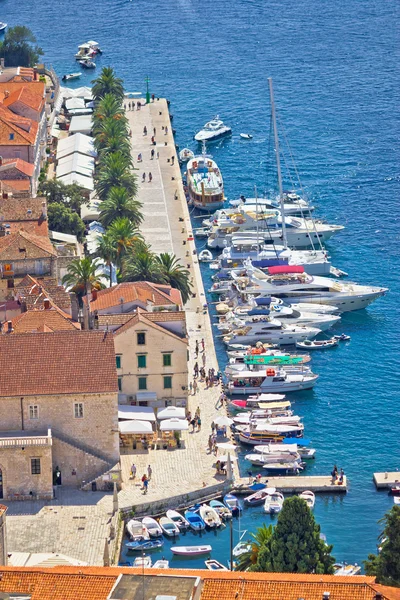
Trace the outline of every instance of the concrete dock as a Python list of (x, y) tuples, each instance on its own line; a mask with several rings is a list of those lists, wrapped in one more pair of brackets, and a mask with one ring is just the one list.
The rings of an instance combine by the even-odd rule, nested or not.
[(388, 489), (392, 487), (397, 484), (400, 484), (400, 472), (396, 471), (397, 472), (390, 472), (374, 473), (373, 478), (375, 485), (377, 489)]
[[(310, 490), (316, 493), (347, 493), (347, 478), (345, 475), (342, 484), (338, 484), (338, 482), (332, 483), (332, 476), (291, 476), (289, 477), (268, 477), (268, 487), (275, 487), (279, 492), (295, 493)], [(249, 477), (235, 480), (234, 491), (237, 493), (244, 493), (249, 494), (253, 492), (249, 488)]]

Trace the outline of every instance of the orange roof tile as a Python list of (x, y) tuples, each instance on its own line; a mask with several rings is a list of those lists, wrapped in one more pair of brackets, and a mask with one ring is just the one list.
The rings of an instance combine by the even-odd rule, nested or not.
[[(80, 330), (81, 328), (80, 324), (72, 321), (71, 317), (56, 307), (53, 307), (49, 309), (38, 309), (32, 310), (22, 313), (14, 318), (12, 321), (13, 334), (30, 333), (37, 331), (52, 331), (75, 330)], [(3, 331), (7, 331), (7, 322), (3, 322)]]
[(35, 169), (34, 165), (23, 160), (19, 158), (12, 158), (8, 159), (3, 159), (2, 164), (0, 167), (0, 178), (2, 178), (1, 174), (12, 168), (14, 168), (23, 174), (29, 177), (32, 177)]
[(31, 90), (29, 86), (25, 85), (16, 90), (12, 92), (9, 96), (4, 98), (3, 103), (6, 107), (10, 107), (17, 102), (20, 102), (38, 112), (40, 112), (44, 105), (44, 98), (39, 95)]
[(31, 192), (31, 183), (29, 179), (21, 179), (17, 180), (13, 179), (14, 180), (1, 180), (4, 187), (7, 191), (16, 192)]
[(21, 260), (26, 258), (37, 259), (45, 258), (51, 256), (57, 256), (57, 252), (49, 239), (43, 236), (39, 236), (20, 230), (19, 231), (0, 237), (0, 261), (6, 261)]
[(51, 333), (22, 333), (18, 335), (0, 335), (0, 397), (15, 396), (118, 392), (113, 335), (103, 331), (59, 331)]
[(0, 197), (0, 213), (1, 223), (10, 225), (9, 229), (12, 233), (21, 230), (41, 236), (48, 236), (48, 222), (43, 216), (43, 208), (46, 213), (46, 200), (40, 197), (34, 198), (7, 198), (5, 199)]
[[(96, 300), (90, 299), (90, 305), (91, 311), (99, 310), (103, 310), (121, 305), (121, 298), (123, 298), (123, 303), (129, 303), (137, 301), (144, 303), (150, 302), (157, 306), (165, 306), (182, 305), (181, 295), (179, 291), (168, 286), (155, 284), (144, 281), (142, 282), (129, 282), (123, 283), (98, 291)], [(86, 304), (87, 300), (86, 295), (83, 299)]]
[(21, 81), (14, 81), (0, 82), (0, 101), (3, 102), (7, 94), (12, 95), (15, 91), (19, 90), (23, 87), (28, 88), (30, 92), (35, 94), (44, 99), (45, 93), (45, 83), (38, 81)]
[(71, 312), (71, 299), (70, 294), (66, 291), (64, 287), (59, 285), (55, 279), (48, 277), (40, 278), (27, 275), (16, 285), (15, 289), (16, 295), (20, 301), (25, 303), (28, 310), (36, 308), (43, 305), (43, 301), (46, 297), (55, 305), (59, 308)]
[[(152, 320), (154, 319), (149, 319), (146, 317), (155, 313), (149, 313), (145, 311), (138, 308), (135, 315), (131, 317), (131, 319), (114, 331), (114, 335), (118, 335), (128, 330), (132, 327), (136, 325), (140, 322), (153, 328), (153, 329), (157, 329), (160, 333), (166, 334), (187, 344), (187, 338), (172, 332)], [(167, 313), (170, 314), (175, 314), (173, 313)], [(157, 318), (159, 314), (158, 312)]]
[[(33, 145), (36, 139), (39, 125), (38, 122), (17, 115), (0, 103), (0, 145), (6, 145), (10, 146), (17, 145)], [(10, 133), (14, 134), (13, 139), (10, 139)]]

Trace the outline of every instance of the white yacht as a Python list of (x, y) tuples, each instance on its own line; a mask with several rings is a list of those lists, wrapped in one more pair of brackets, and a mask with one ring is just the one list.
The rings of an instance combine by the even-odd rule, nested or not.
[(187, 170), (186, 174), (188, 199), (190, 204), (201, 210), (211, 211), (222, 207), (224, 200), (224, 195), (223, 178), (216, 162), (210, 157), (206, 155), (203, 147), (203, 154), (190, 159), (187, 164)]
[(202, 130), (195, 134), (194, 139), (200, 143), (204, 142), (208, 142), (215, 141), (224, 137), (228, 136), (232, 134), (232, 129), (224, 124), (218, 115), (213, 119), (205, 124)]
[[(287, 216), (302, 216), (307, 215), (313, 211), (314, 207), (306, 200), (293, 191), (288, 192), (283, 192), (283, 198), (284, 214)], [(229, 205), (236, 207), (245, 204), (254, 204), (257, 202), (262, 209), (281, 209), (281, 205), (279, 197), (274, 199), (268, 198), (247, 198), (243, 195), (237, 200), (231, 200)]]
[(284, 501), (284, 497), (281, 492), (274, 491), (268, 495), (265, 499), (264, 506), (264, 512), (271, 514), (279, 513), (282, 509)]
[(272, 295), (282, 299), (286, 302), (300, 303), (305, 302), (309, 303), (330, 304), (338, 308), (340, 313), (357, 310), (365, 308), (375, 300), (387, 292), (387, 288), (366, 286), (353, 283), (345, 283), (330, 279), (306, 274), (303, 267), (296, 267), (269, 267), (266, 273), (254, 267), (247, 268), (248, 277), (237, 277), (232, 271), (233, 283), (241, 296), (252, 295)]
[[(229, 382), (227, 388), (227, 394), (235, 394), (247, 395), (251, 393), (284, 393), (292, 391), (298, 391), (310, 389), (314, 386), (319, 376), (311, 372), (300, 374), (289, 374), (281, 369), (267, 369), (264, 374), (259, 373), (252, 371), (242, 371), (229, 375)], [(271, 425), (271, 427), (281, 427), (281, 425)]]
[(311, 339), (317, 336), (321, 330), (317, 328), (304, 326), (288, 325), (282, 323), (276, 319), (271, 319), (260, 326), (259, 324), (249, 324), (245, 326), (233, 328), (228, 334), (223, 337), (223, 340), (226, 345), (239, 344), (254, 344), (260, 341), (274, 344), (285, 345), (292, 345), (299, 341), (303, 341), (307, 339)]

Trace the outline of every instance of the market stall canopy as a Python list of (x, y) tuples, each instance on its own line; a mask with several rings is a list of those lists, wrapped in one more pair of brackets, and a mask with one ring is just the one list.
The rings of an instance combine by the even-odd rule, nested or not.
[(70, 185), (75, 183), (84, 189), (91, 191), (95, 190), (94, 189), (94, 181), (92, 177), (88, 177), (80, 173), (72, 172), (57, 178), (60, 181), (66, 185)]
[(216, 457), (222, 462), (227, 462), (228, 460), (233, 461), (237, 461), (238, 459), (237, 457), (229, 453), (226, 455)]
[(186, 420), (179, 419), (175, 418), (170, 418), (172, 419), (167, 419), (162, 421), (160, 424), (160, 430), (163, 431), (183, 431), (188, 429), (188, 424)]
[(152, 424), (146, 421), (134, 420), (127, 421), (123, 421), (119, 422), (119, 430), (121, 434), (142, 434), (140, 435), (148, 434), (152, 434), (153, 430), (151, 425)]
[(121, 420), (136, 420), (154, 422), (156, 419), (153, 408), (151, 407), (134, 406), (128, 405), (118, 405), (118, 418)]
[(70, 135), (76, 133), (82, 133), (87, 135), (91, 134), (93, 126), (93, 121), (91, 115), (82, 115), (78, 116), (73, 116), (70, 123), (69, 132)]
[(97, 156), (97, 152), (94, 146), (94, 142), (92, 137), (86, 135), (81, 133), (76, 134), (59, 140), (57, 147), (57, 161), (69, 155), (74, 153), (78, 153), (93, 157)]
[(170, 419), (172, 418), (185, 419), (185, 409), (180, 407), (172, 406), (170, 406), (158, 411), (157, 415), (157, 419), (160, 420)]
[(72, 98), (66, 99), (65, 104), (67, 110), (69, 111), (74, 109), (85, 108), (85, 102), (83, 98), (81, 97), (76, 97)]
[(58, 178), (69, 174), (70, 173), (77, 173), (90, 178), (94, 175), (95, 163), (94, 158), (89, 156), (78, 153), (74, 153), (60, 159), (58, 165), (56, 169), (56, 177)]
[(214, 419), (214, 423), (217, 425), (224, 426), (228, 426), (233, 424), (234, 422), (232, 419), (224, 415), (220, 415), (222, 416), (219, 416)]

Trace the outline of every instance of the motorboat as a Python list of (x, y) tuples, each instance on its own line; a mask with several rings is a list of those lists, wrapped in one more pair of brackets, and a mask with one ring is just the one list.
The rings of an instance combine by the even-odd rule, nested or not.
[(205, 560), (205, 564), (207, 568), (208, 569), (212, 571), (228, 571), (227, 567), (226, 567), (221, 563), (215, 559)]
[(202, 518), (197, 512), (186, 510), (185, 513), (185, 518), (188, 522), (191, 529), (195, 531), (200, 531), (205, 529), (205, 524)]
[(229, 403), (230, 408), (233, 410), (238, 410), (246, 412), (251, 412), (255, 410), (265, 411), (267, 415), (272, 417), (277, 416), (288, 416), (292, 414), (292, 411), (290, 409), (291, 405), (290, 401), (268, 402), (269, 403), (264, 402), (243, 400), (231, 400)]
[(198, 256), (200, 262), (210, 262), (213, 260), (213, 256), (210, 250), (206, 249), (205, 249), (201, 251)]
[(236, 516), (240, 514), (242, 510), (242, 508), (238, 499), (234, 494), (228, 493), (223, 497), (223, 501), (225, 505), (231, 512), (233, 516)]
[(394, 496), (393, 499), (395, 505), (400, 505), (400, 497), (398, 496)]
[(212, 551), (212, 545), (199, 545), (197, 546), (171, 546), (171, 550), (174, 555), (189, 557), (193, 556), (197, 556), (201, 555), (208, 554)]
[(245, 459), (249, 461), (252, 465), (258, 467), (262, 467), (268, 463), (285, 463), (289, 460), (291, 460), (299, 462), (301, 459), (298, 453), (291, 455), (286, 453), (278, 452), (265, 453), (267, 454), (256, 453), (245, 455)]
[(187, 148), (183, 148), (179, 153), (179, 158), (180, 162), (185, 163), (194, 158), (194, 156), (195, 156), (193, 151)]
[(239, 134), (242, 139), (250, 140), (254, 138), (253, 137), (251, 134), (245, 133), (241, 133)]
[(240, 540), (233, 549), (232, 553), (235, 558), (237, 558), (246, 553), (252, 550), (252, 546), (251, 542)]
[(186, 175), (188, 199), (189, 203), (198, 209), (209, 211), (215, 210), (221, 207), (224, 202), (224, 190), (222, 174), (216, 162), (205, 154), (205, 149), (203, 146), (203, 152), (201, 156), (196, 156), (188, 161)]
[(311, 389), (316, 383), (318, 376), (311, 372), (306, 373), (292, 374), (280, 369), (271, 369), (266, 370), (265, 374), (249, 371), (238, 372), (230, 375), (228, 384), (226, 390), (227, 394), (239, 394), (246, 395), (250, 393), (269, 392), (290, 392)]
[(213, 119), (205, 124), (202, 130), (195, 134), (194, 138), (198, 143), (215, 141), (232, 134), (232, 129), (224, 124), (218, 115)]
[(335, 337), (325, 340), (305, 340), (296, 342), (296, 347), (300, 349), (309, 350), (318, 350), (330, 348), (338, 346), (339, 342)]
[(96, 68), (96, 65), (94, 61), (90, 60), (80, 60), (79, 63), (83, 68), (88, 69), (92, 69)]
[(400, 484), (396, 484), (391, 487), (391, 494), (394, 495), (399, 495), (400, 497)]
[(310, 448), (311, 441), (307, 439), (303, 438), (295, 439), (289, 438), (285, 438), (282, 442), (283, 445), (287, 445), (291, 448), (295, 444), (302, 460), (307, 459), (311, 459), (315, 458), (316, 451), (314, 448)]
[(199, 512), (201, 517), (206, 525), (211, 528), (219, 527), (222, 522), (220, 517), (216, 510), (207, 504), (204, 504), (200, 506)]
[(234, 424), (244, 425), (254, 423), (262, 422), (270, 424), (279, 424), (296, 425), (301, 421), (301, 417), (297, 415), (293, 415), (293, 411), (282, 411), (282, 414), (272, 413), (268, 408), (264, 409), (257, 408), (252, 410), (239, 413), (235, 416), (232, 417)]
[(190, 526), (188, 521), (184, 518), (182, 514), (175, 510), (170, 509), (166, 512), (166, 516), (171, 520), (178, 526), (180, 530), (187, 530)]
[(288, 437), (297, 439), (302, 436), (304, 428), (303, 425), (294, 426), (276, 425), (260, 425), (262, 426), (251, 429), (246, 426), (238, 426), (237, 429), (238, 437), (241, 442), (246, 444), (255, 446), (264, 444), (279, 443)]
[(68, 81), (77, 79), (81, 77), (82, 73), (80, 72), (75, 72), (77, 73), (72, 73), (64, 75), (63, 74), (62, 80), (64, 81)]
[(4, 22), (0, 22), (0, 32), (2, 32), (7, 28), (8, 24)]
[(283, 463), (285, 462), (266, 463), (263, 465), (263, 469), (267, 470), (269, 474), (274, 475), (297, 475), (303, 468), (299, 462), (293, 461), (294, 462), (289, 462)]
[(261, 347), (257, 348), (249, 346), (244, 350), (228, 350), (227, 353), (229, 360), (233, 360), (236, 364), (240, 362), (247, 364), (261, 364), (273, 366), (288, 364), (307, 364), (311, 359), (310, 355), (304, 354), (296, 354), (281, 350), (264, 348), (264, 345), (260, 344)]
[(161, 560), (157, 560), (153, 565), (152, 568), (157, 569), (168, 569), (169, 567), (169, 561), (165, 559), (159, 559)]
[(222, 338), (226, 345), (238, 344), (256, 344), (258, 341), (282, 345), (295, 345), (297, 342), (316, 337), (321, 332), (320, 328), (301, 325), (288, 325), (277, 319), (272, 318), (261, 323), (256, 322), (237, 327)]
[[(283, 202), (284, 214), (290, 216), (302, 216), (313, 211), (314, 207), (304, 198), (303, 198), (294, 191), (283, 192)], [(277, 209), (281, 210), (282, 205), (279, 198), (267, 198), (263, 197), (257, 198), (246, 198), (243, 194), (239, 199), (230, 201), (231, 206), (236, 207), (245, 204), (257, 204), (263, 209)]]
[(350, 336), (343, 333), (339, 335), (335, 335), (332, 337), (338, 341), (350, 341), (351, 339), (351, 337)]
[(282, 509), (284, 501), (284, 496), (279, 492), (277, 492), (275, 488), (267, 488), (269, 492), (265, 499), (264, 504), (264, 512), (271, 514), (279, 513)]
[(85, 43), (78, 46), (78, 53), (75, 54), (75, 59), (80, 61), (81, 60), (87, 58), (92, 58), (96, 54), (95, 50), (91, 47), (89, 43)]
[[(264, 374), (267, 369), (271, 366), (269, 365), (265, 365), (261, 363), (257, 364), (258, 363), (246, 364), (241, 362), (237, 362), (231, 361), (226, 367), (224, 371), (225, 374), (228, 379), (232, 374), (242, 373), (250, 371), (256, 374)], [(276, 367), (289, 374), (296, 374), (300, 373), (305, 374), (311, 372), (311, 367), (306, 364), (292, 364), (289, 363), (277, 365), (275, 364), (271, 367)]]
[(315, 502), (315, 495), (312, 491), (308, 490), (307, 490), (298, 495), (300, 496), (299, 497), (303, 499), (311, 510), (314, 508)]
[[(240, 315), (232, 313), (220, 318), (219, 324), (217, 326), (222, 333), (229, 333), (233, 328), (251, 326), (255, 334), (257, 327), (263, 332), (266, 323), (271, 322), (274, 318), (283, 324), (318, 328), (321, 331), (325, 331), (338, 323), (341, 317), (338, 315), (328, 315), (296, 310), (290, 307), (271, 306), (271, 308), (261, 311), (257, 309), (253, 309), (245, 311), (236, 309)], [(256, 313), (262, 312), (261, 315)]]
[(142, 519), (142, 523), (146, 528), (150, 536), (151, 537), (155, 538), (163, 536), (162, 535), (162, 530), (159, 524), (154, 518), (150, 517), (145, 517)]
[(210, 504), (210, 507), (214, 509), (217, 513), (221, 519), (228, 519), (232, 518), (232, 511), (225, 504), (218, 500), (211, 500), (209, 504)]
[(100, 47), (99, 43), (95, 42), (97, 41), (89, 40), (87, 43), (90, 47), (92, 51), (96, 54), (103, 54), (103, 53)]
[[(282, 443), (267, 444), (261, 445), (256, 445), (254, 448), (254, 452), (262, 454), (270, 452), (276, 452), (287, 453), (288, 455), (292, 455), (296, 453), (299, 455), (301, 460), (310, 459), (315, 458), (316, 449), (306, 447), (302, 444), (309, 442), (303, 438), (298, 439), (286, 438)], [(294, 442), (288, 444), (287, 441)]]
[(130, 551), (142, 551), (158, 549), (162, 547), (164, 543), (162, 539), (156, 539), (152, 540), (146, 540), (127, 542), (124, 546)]
[(150, 556), (142, 556), (144, 557), (139, 557), (135, 558), (135, 559), (132, 566), (137, 568), (141, 568), (143, 569), (152, 567), (152, 561)]
[(357, 575), (361, 573), (361, 567), (355, 563), (354, 565), (345, 563), (336, 563), (333, 565), (334, 571), (334, 575), (341, 576), (345, 575), (352, 576)]
[(260, 490), (244, 498), (244, 502), (245, 506), (255, 506), (263, 504), (265, 500), (269, 493), (268, 490), (272, 489), (270, 488), (267, 488)]
[(166, 516), (160, 518), (159, 523), (162, 530), (165, 535), (170, 537), (174, 537), (180, 534), (180, 530), (177, 524), (171, 519)]
[(127, 522), (126, 526), (126, 530), (128, 534), (132, 541), (147, 540), (150, 538), (149, 533), (145, 525), (139, 520), (132, 519)]

